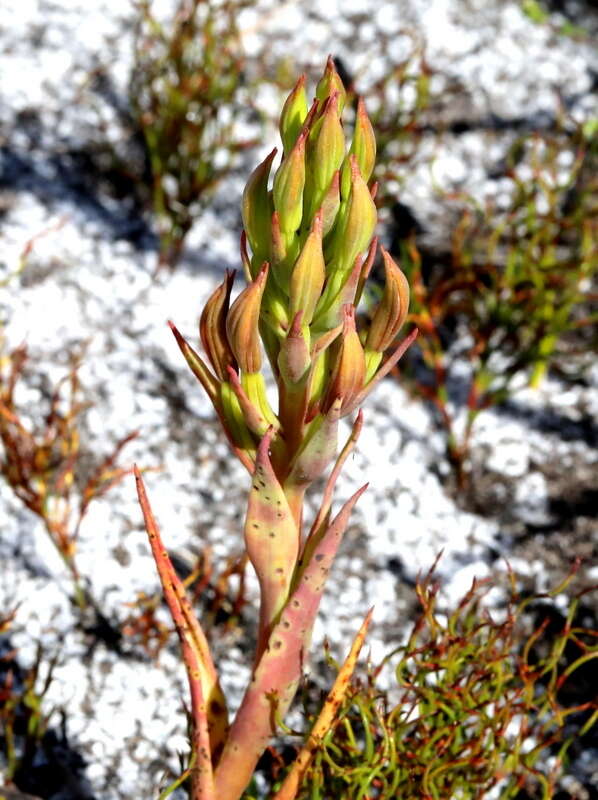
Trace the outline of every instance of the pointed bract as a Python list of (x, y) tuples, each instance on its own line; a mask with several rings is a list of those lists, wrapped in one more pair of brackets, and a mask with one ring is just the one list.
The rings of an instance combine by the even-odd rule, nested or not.
[(230, 296), (234, 279), (234, 273), (227, 270), (223, 282), (210, 297), (204, 307), (200, 320), (200, 336), (204, 349), (219, 380), (228, 380), (228, 367), (236, 369), (237, 363), (228, 341), (226, 330), (226, 319), (229, 307)]
[(264, 264), (257, 277), (237, 298), (228, 312), (226, 323), (227, 336), (232, 350), (242, 371), (252, 373), (259, 372), (261, 365), (261, 349), (259, 331), (260, 306), (268, 275), (269, 264)]

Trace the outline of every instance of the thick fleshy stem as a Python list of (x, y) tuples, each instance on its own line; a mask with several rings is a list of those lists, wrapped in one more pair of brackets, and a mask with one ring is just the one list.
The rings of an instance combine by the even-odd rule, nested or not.
[(316, 750), (320, 747), (326, 735), (331, 728), (344, 698), (371, 621), (373, 612), (373, 607), (366, 616), (356, 635), (349, 653), (339, 672), (332, 688), (328, 694), (321, 711), (311, 730), (306, 742), (293, 763), (282, 785), (271, 800), (294, 800)]
[(292, 593), (271, 633), (267, 647), (253, 675), (231, 728), (220, 760), (215, 771), (215, 784), (218, 800), (238, 800), (250, 780), (258, 760), (275, 731), (275, 715), (284, 716), (295, 694), (306, 658), (311, 632), (329, 571), (341, 541), (352, 509), (368, 485), (365, 485), (348, 500), (324, 533), (302, 575), (300, 582)]
[(287, 599), (294, 569), (299, 551), (299, 531), (285, 493), (274, 472), (268, 453), (274, 431), (271, 427), (264, 436), (258, 448), (248, 505), (245, 527), (245, 543), (248, 556), (256, 572), (260, 585), (260, 615), (258, 639), (255, 658), (257, 665), (266, 646), (271, 631)]

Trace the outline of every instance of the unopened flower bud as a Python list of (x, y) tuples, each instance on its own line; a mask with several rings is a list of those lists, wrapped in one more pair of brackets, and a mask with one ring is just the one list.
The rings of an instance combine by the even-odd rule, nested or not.
[(342, 406), (341, 398), (337, 398), (332, 404), (326, 414), (320, 414), (312, 421), (308, 432), (293, 464), (285, 485), (305, 488), (322, 475), (334, 457), (337, 449), (338, 422), (341, 414)]
[(385, 270), (385, 285), (381, 301), (374, 314), (369, 332), (366, 341), (366, 349), (381, 352), (390, 347), (407, 317), (409, 302), (409, 287), (406, 277), (385, 249), (381, 247)]
[(329, 233), (336, 221), (340, 205), (340, 171), (337, 170), (333, 176), (329, 187), (325, 193), (321, 203), (323, 230), (323, 237)]
[(350, 155), (351, 173), (351, 190), (346, 203), (346, 208), (334, 234), (333, 251), (332, 255), (335, 263), (335, 269), (345, 272), (353, 266), (356, 256), (368, 246), (374, 232), (377, 221), (377, 210), (366, 183), (361, 175), (355, 155)]
[(268, 274), (268, 264), (265, 263), (256, 278), (237, 298), (228, 312), (226, 323), (226, 330), (230, 346), (242, 371), (248, 373), (260, 372), (261, 364), (261, 355), (259, 329), (260, 306)]
[(322, 115), (315, 124), (310, 135), (308, 152), (309, 158), (310, 174), (313, 178), (317, 196), (316, 207), (320, 205), (320, 200), (328, 188), (335, 172), (341, 167), (345, 154), (345, 139), (338, 112), (339, 93), (335, 92), (327, 99)]
[(337, 71), (331, 56), (329, 56), (326, 65), (324, 73), (317, 86), (316, 91), (316, 97), (321, 103), (321, 108), (325, 100), (335, 92), (339, 92), (339, 100), (337, 110), (339, 117), (342, 113), (346, 100), (346, 91), (342, 81)]
[(285, 156), (291, 151), (296, 141), (302, 126), (307, 116), (308, 110), (305, 88), (305, 74), (298, 79), (297, 83), (285, 102), (280, 117), (279, 127)]
[(289, 237), (297, 231), (301, 223), (303, 211), (303, 194), (305, 182), (305, 141), (309, 131), (304, 128), (300, 133), (292, 149), (284, 159), (276, 173), (273, 186), (273, 196), (274, 208), (279, 213), (280, 229), (285, 237)]
[(242, 205), (242, 217), (245, 230), (255, 258), (260, 263), (267, 258), (270, 235), (269, 234), (269, 226), (272, 209), (272, 202), (268, 192), (268, 180), (273, 160), (277, 152), (275, 148), (258, 166), (251, 175), (243, 192)]
[(298, 383), (305, 375), (311, 364), (309, 327), (303, 325), (302, 314), (300, 310), (295, 316), (287, 337), (281, 342), (278, 360), (279, 371), (285, 383), (292, 385)]
[(204, 307), (200, 320), (200, 337), (205, 351), (217, 377), (222, 381), (228, 380), (228, 367), (237, 368), (237, 363), (228, 341), (226, 329), (226, 319), (229, 307), (230, 296), (234, 279), (234, 273), (227, 270), (224, 281), (209, 298)]
[(325, 264), (322, 249), (322, 214), (320, 210), (316, 215), (313, 222), (311, 231), (294, 266), (290, 281), (290, 313), (293, 318), (300, 310), (303, 315), (303, 322), (306, 326), (310, 324), (325, 281)]
[[(371, 123), (367, 114), (363, 100), (359, 97), (354, 133), (349, 155), (355, 155), (363, 180), (367, 183), (372, 173), (375, 164), (376, 150), (376, 144), (375, 135)], [(350, 191), (351, 177), (351, 168), (348, 158), (342, 168), (342, 197), (347, 197)]]
[(271, 274), (279, 289), (286, 297), (289, 292), (289, 284), (290, 276), (293, 266), (298, 255), (300, 244), (299, 237), (293, 235), (287, 238), (283, 233), (280, 226), (280, 215), (275, 211), (272, 215), (270, 230), (271, 237), (270, 252)]
[(341, 413), (348, 407), (363, 388), (366, 368), (364, 351), (357, 332), (355, 322), (355, 308), (350, 304), (346, 304), (343, 308), (343, 329), (339, 345), (339, 350), (334, 363), (331, 377), (329, 381), (322, 409), (325, 412), (329, 410), (337, 398), (342, 399)]

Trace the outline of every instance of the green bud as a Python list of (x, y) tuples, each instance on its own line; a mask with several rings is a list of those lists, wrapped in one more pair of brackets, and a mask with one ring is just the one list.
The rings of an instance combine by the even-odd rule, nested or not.
[(339, 92), (339, 99), (337, 109), (339, 117), (342, 113), (346, 100), (346, 91), (342, 81), (337, 71), (331, 56), (329, 56), (326, 65), (324, 73), (317, 86), (316, 91), (316, 97), (320, 102), (320, 108), (322, 108), (325, 101), (329, 97), (335, 92)]
[(294, 145), (307, 116), (308, 110), (305, 88), (305, 74), (298, 79), (297, 83), (285, 102), (280, 117), (279, 127), (285, 156), (290, 152)]
[(281, 426), (270, 405), (267, 395), (264, 377), (260, 372), (255, 372), (243, 372), (241, 375), (241, 385), (249, 401), (267, 423), (277, 429)]
[(268, 181), (272, 163), (277, 151), (276, 147), (252, 173), (243, 192), (242, 205), (242, 217), (245, 230), (255, 258), (260, 263), (267, 258), (269, 239), (269, 224), (272, 211), (272, 202), (268, 192)]
[(300, 310), (303, 314), (303, 322), (306, 326), (310, 324), (325, 281), (325, 264), (322, 249), (322, 211), (315, 215), (310, 233), (294, 266), (290, 281), (290, 314), (293, 318)]
[(238, 375), (232, 368), (228, 368), (228, 376), (230, 385), (236, 397), (246, 425), (251, 433), (261, 438), (272, 424), (262, 413), (260, 406), (256, 406), (250, 399), (242, 385)]
[(259, 371), (261, 367), (261, 351), (258, 325), (259, 321), (261, 301), (268, 275), (269, 264), (265, 263), (255, 280), (241, 292), (229, 310), (226, 322), (226, 330), (229, 343), (242, 372), (254, 373)]
[(330, 185), (333, 174), (341, 167), (345, 154), (345, 139), (338, 112), (339, 92), (334, 92), (326, 101), (322, 115), (315, 124), (310, 135), (308, 152), (309, 156), (310, 175), (313, 176), (317, 196), (316, 207), (320, 206), (320, 200)]
[(377, 212), (376, 207), (366, 183), (361, 175), (355, 155), (350, 155), (351, 175), (351, 188), (344, 212), (335, 230), (331, 256), (335, 263), (335, 269), (345, 272), (353, 267), (356, 256), (368, 246), (374, 232), (377, 221)]
[[(369, 179), (374, 169), (376, 154), (376, 143), (374, 131), (366, 111), (364, 101), (359, 97), (354, 133), (349, 155), (355, 155), (362, 177), (366, 183)], [(344, 198), (349, 195), (351, 181), (351, 169), (349, 159), (343, 164), (342, 175), (342, 194)]]
[(337, 169), (333, 176), (329, 188), (325, 193), (321, 204), (323, 223), (323, 236), (326, 236), (331, 230), (335, 224), (340, 206), (340, 173)]
[[(305, 182), (305, 143), (308, 131), (305, 127), (300, 133), (295, 144), (278, 169), (274, 178), (273, 193), (274, 208), (279, 215), (280, 228), (284, 237), (290, 237), (300, 228), (303, 212), (303, 194)], [(270, 214), (266, 219), (270, 220)]]
[(275, 211), (272, 215), (271, 228), (270, 226), (271, 240), (270, 250), (271, 260), (271, 274), (279, 288), (284, 295), (288, 295), (290, 275), (299, 252), (300, 243), (298, 235), (292, 234), (285, 236), (280, 227), (280, 215)]
[(246, 452), (251, 458), (255, 458), (255, 443), (245, 420), (242, 409), (230, 383), (224, 382), (220, 384), (220, 394), (221, 418), (223, 426), (229, 439), (234, 447)]

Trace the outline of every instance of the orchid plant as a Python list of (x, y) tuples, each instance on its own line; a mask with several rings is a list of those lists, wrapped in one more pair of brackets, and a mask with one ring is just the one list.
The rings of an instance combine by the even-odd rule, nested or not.
[[(362, 487), (332, 516), (333, 487), (363, 425), (359, 410), (348, 441), (336, 458), (339, 420), (357, 410), (370, 392), (397, 363), (417, 334), (416, 330), (397, 344), (396, 340), (408, 313), (409, 288), (403, 273), (383, 248), (386, 286), (367, 330), (357, 331), (356, 309), (377, 252), (375, 186), (368, 186), (377, 153), (374, 133), (362, 100), (357, 103), (352, 141), (347, 149), (342, 117), (347, 93), (330, 57), (310, 107), (302, 75), (284, 104), (280, 119), (282, 159), (269, 183), (277, 152), (273, 150), (250, 176), (242, 200), (241, 260), (248, 285), (230, 304), (234, 275), (228, 273), (205, 305), (199, 325), (204, 360), (171, 324), (180, 349), (214, 406), (233, 451), (252, 476), (244, 532), (246, 551), (258, 578), (260, 590), (259, 628), (251, 679), (232, 724), (206, 637), (165, 550), (138, 471), (138, 496), (163, 590), (179, 636), (191, 694), (191, 758), (187, 772), (192, 800), (238, 800), (249, 783), (259, 759), (296, 694), (322, 592), (353, 507), (367, 486)], [(370, 619), (369, 614), (304, 748), (276, 799), (293, 798), (316, 745), (329, 727), (343, 695)], [(306, 490), (332, 465), (319, 510), (308, 532), (303, 532), (303, 506)], [(275, 412), (266, 393), (265, 353), (278, 390), (278, 408)]]

